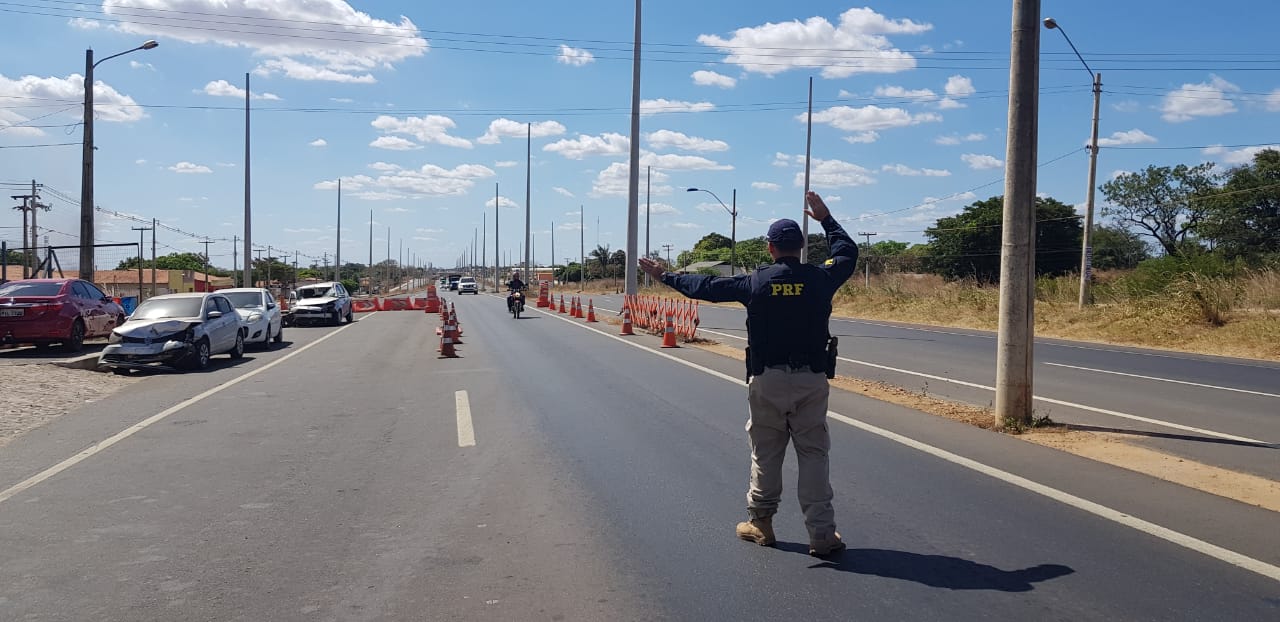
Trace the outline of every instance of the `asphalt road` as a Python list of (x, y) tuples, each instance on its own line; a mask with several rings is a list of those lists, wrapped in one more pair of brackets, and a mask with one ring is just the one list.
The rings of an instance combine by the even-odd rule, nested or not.
[[(1041, 338), (1034, 344), (1036, 412), (1059, 422), (1131, 434), (1135, 441), (1166, 452), (1231, 469), (1280, 480), (1280, 363), (1189, 354)], [(996, 334), (988, 332), (833, 318), (830, 333), (840, 336), (841, 374), (876, 380), (981, 406), (990, 406), (994, 402)], [(745, 311), (740, 307), (701, 305), (701, 330), (709, 337), (738, 348), (745, 347)], [(622, 306), (619, 296), (595, 297), (597, 306), (615, 311)]]
[(343, 328), (288, 329), (289, 347), (220, 363), (208, 373), (159, 376), (56, 421), (0, 449), (0, 620), (607, 620), (812, 619), (1260, 620), (1280, 617), (1280, 546), (1273, 513), (851, 394), (832, 395), (832, 469), (838, 522), (851, 550), (830, 562), (810, 558), (791, 486), (778, 519), (779, 547), (763, 548), (735, 540), (732, 525), (743, 517), (748, 460), (745, 438), (745, 395), (736, 361), (692, 349), (658, 351), (652, 337), (613, 338), (610, 324), (585, 325), (536, 312), (516, 322), (492, 296), (454, 298), (464, 330), (460, 359), (437, 359), (436, 316), (409, 312), (376, 313)]

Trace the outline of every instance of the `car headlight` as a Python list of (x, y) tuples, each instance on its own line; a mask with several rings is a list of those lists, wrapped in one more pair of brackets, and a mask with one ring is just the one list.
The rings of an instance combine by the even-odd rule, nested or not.
[(261, 313), (257, 312), (253, 312), (248, 317), (248, 321), (251, 323), (255, 323), (259, 321), (263, 317)]
[(121, 342), (122, 338), (120, 334), (113, 331), (108, 335), (108, 344), (116, 344)]

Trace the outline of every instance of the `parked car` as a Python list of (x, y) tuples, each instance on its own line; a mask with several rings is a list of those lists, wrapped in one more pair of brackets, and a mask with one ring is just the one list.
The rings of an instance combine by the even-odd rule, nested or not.
[(111, 368), (114, 373), (123, 374), (130, 370), (156, 367), (196, 369), (206, 369), (213, 354), (228, 353), (234, 360), (243, 357), (246, 329), (228, 298), (220, 293), (197, 292), (164, 295), (151, 298), (143, 302), (124, 324), (111, 332), (109, 343), (100, 356), (99, 364)]
[(283, 326), (294, 326), (294, 308), (298, 301), (298, 295), (296, 290), (290, 290), (282, 304), (281, 313)]
[(268, 349), (272, 342), (279, 343), (283, 342), (283, 323), (281, 310), (270, 291), (262, 288), (231, 288), (217, 291), (229, 299), (241, 318), (246, 329), (245, 344), (261, 344)]
[(322, 320), (331, 325), (338, 325), (344, 319), (349, 323), (353, 321), (353, 305), (349, 294), (340, 282), (325, 282), (298, 288), (298, 301), (294, 308), (294, 323), (300, 323), (310, 321)]
[(458, 287), (459, 295), (467, 293), (470, 293), (474, 295), (478, 295), (478, 285), (474, 277), (468, 276), (463, 276), (458, 282)]
[(121, 306), (90, 282), (77, 279), (26, 279), (11, 281), (0, 286), (0, 344), (32, 344), (43, 349), (57, 342), (65, 350), (72, 352), (81, 351), (85, 338), (95, 338), (109, 335), (113, 329), (124, 322), (125, 314)]

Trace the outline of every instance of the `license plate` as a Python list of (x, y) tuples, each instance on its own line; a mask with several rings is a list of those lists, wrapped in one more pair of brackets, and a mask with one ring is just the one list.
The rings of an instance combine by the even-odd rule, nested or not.
[(24, 315), (24, 309), (0, 309), (0, 317), (20, 317)]

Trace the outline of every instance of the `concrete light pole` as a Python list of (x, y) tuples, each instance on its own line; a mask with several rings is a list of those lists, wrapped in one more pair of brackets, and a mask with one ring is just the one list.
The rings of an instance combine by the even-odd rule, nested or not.
[(106, 57), (94, 63), (93, 49), (86, 49), (84, 85), (84, 105), (83, 116), (84, 128), (82, 137), (81, 204), (79, 277), (92, 283), (94, 279), (95, 230), (94, 219), (94, 120), (93, 107), (94, 68), (103, 62), (136, 51), (153, 49), (159, 45), (155, 40), (148, 40), (138, 47)]
[(731, 234), (731, 276), (736, 273), (736, 219), (737, 215), (736, 208), (736, 187), (733, 191), (733, 195), (732, 199), (733, 207), (726, 206), (712, 191), (706, 189), (694, 188), (687, 188), (686, 192), (705, 192), (713, 196), (732, 217)]

